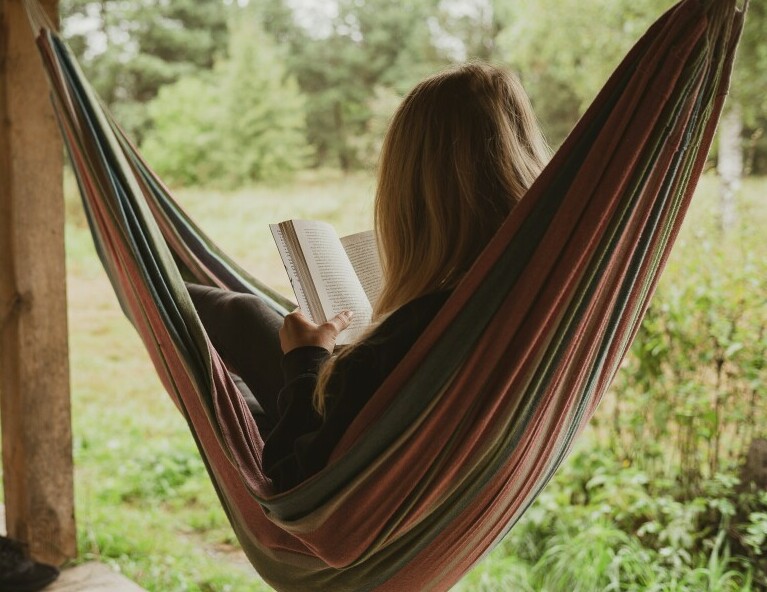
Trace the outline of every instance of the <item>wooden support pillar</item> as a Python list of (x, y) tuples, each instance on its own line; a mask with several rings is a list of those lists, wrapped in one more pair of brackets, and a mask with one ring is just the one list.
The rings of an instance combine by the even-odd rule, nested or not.
[[(29, 544), (33, 557), (57, 565), (76, 554), (74, 515), (64, 243), (64, 210), (62, 180), (63, 151), (50, 102), (48, 89), (30, 27), (21, 0), (0, 0), (0, 415), (2, 434), (3, 481), (8, 534)], [(53, 21), (57, 22), (58, 0), (40, 0)]]

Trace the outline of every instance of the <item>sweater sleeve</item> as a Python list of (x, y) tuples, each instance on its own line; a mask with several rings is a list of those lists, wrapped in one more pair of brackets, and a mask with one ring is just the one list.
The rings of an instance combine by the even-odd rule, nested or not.
[(265, 472), (273, 481), (279, 491), (285, 490), (304, 479), (312, 470), (313, 458), (307, 458), (296, 450), (295, 442), (301, 437), (312, 434), (322, 427), (322, 418), (314, 409), (312, 400), (319, 370), (322, 364), (331, 355), (322, 347), (300, 347), (289, 352), (283, 357), (282, 366), (285, 383), (279, 394), (277, 403), (279, 415), (279, 420), (266, 439), (264, 449), (263, 464)]
[(300, 347), (286, 354), (282, 361), (285, 383), (278, 397), (279, 420), (266, 439), (263, 454), (263, 467), (277, 491), (285, 491), (299, 484), (325, 467), (334, 449), (354, 419), (371, 398), (388, 375), (397, 365), (446, 299), (448, 293), (435, 293), (407, 304), (387, 318), (374, 332), (335, 363), (327, 384), (325, 416), (321, 416), (315, 411), (312, 400), (321, 366), (331, 355), (321, 347)]
[(330, 357), (323, 348), (299, 348), (288, 353), (283, 362), (286, 383), (279, 395), (278, 404), (280, 419), (266, 440), (264, 450), (264, 469), (278, 491), (284, 491), (297, 485), (323, 468), (344, 432), (384, 379), (389, 368), (387, 352), (389, 348), (364, 345), (357, 345), (349, 355), (338, 362), (331, 375), (328, 387), (325, 417), (319, 415), (314, 408), (312, 399), (322, 363)]

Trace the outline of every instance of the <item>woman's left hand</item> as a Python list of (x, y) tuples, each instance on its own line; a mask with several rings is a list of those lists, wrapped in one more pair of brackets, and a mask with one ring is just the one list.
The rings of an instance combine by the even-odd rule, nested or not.
[(350, 325), (353, 311), (343, 311), (323, 324), (317, 325), (305, 317), (300, 311), (297, 310), (285, 316), (283, 324), (279, 332), (281, 347), (284, 354), (299, 347), (312, 346), (319, 346), (332, 353), (338, 335)]

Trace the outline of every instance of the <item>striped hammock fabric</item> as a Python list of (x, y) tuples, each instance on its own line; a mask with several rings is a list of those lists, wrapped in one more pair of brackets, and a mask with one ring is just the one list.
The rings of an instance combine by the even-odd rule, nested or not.
[(352, 424), (324, 470), (291, 491), (276, 495), (261, 468), (263, 439), (217, 352), (213, 349), (194, 310), (181, 277), (262, 296), (282, 313), (293, 306), (237, 266), (186, 216), (101, 105), (59, 36), (47, 26), (33, 0), (27, 0), (65, 142), (75, 169), (94, 240), (122, 306), (142, 338), (167, 391), (185, 417), (241, 545), (262, 577), (279, 591), (445, 591), (504, 537), (552, 476), (599, 403), (635, 335), (699, 178), (724, 100), (743, 17), (734, 0), (683, 0), (660, 18), (627, 55), (559, 151), (422, 336)]

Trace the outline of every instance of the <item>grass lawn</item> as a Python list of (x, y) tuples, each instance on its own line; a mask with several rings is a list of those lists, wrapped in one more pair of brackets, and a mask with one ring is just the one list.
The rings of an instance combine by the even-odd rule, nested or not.
[[(67, 258), (77, 515), (80, 560), (97, 559), (111, 564), (151, 592), (267, 590), (240, 550), (213, 490), (186, 425), (164, 391), (136, 333), (123, 316), (93, 248), (91, 238), (74, 189), (67, 190)], [(294, 217), (329, 220), (343, 234), (372, 227), (372, 181), (369, 176), (329, 176), (306, 179), (284, 187), (262, 187), (230, 193), (190, 190), (178, 192), (177, 199), (215, 240), (252, 273), (290, 297), (290, 288), (267, 224)]]
[[(96, 559), (109, 563), (149, 591), (166, 592), (184, 591), (228, 592), (268, 590), (242, 555), (205, 472), (187, 427), (163, 390), (135, 332), (123, 316), (97, 258), (73, 188), (67, 194), (67, 259), (78, 537), (81, 561)], [(259, 187), (228, 194), (190, 189), (178, 192), (178, 200), (219, 244), (258, 277), (290, 296), (289, 285), (266, 224), (292, 217), (330, 220), (342, 235), (372, 227), (372, 177), (365, 175), (342, 177), (330, 174), (310, 177), (282, 187)], [(706, 178), (700, 208), (711, 208), (714, 182)], [(750, 182), (745, 190), (755, 196), (765, 184)], [(491, 554), (489, 561), (501, 560)]]

